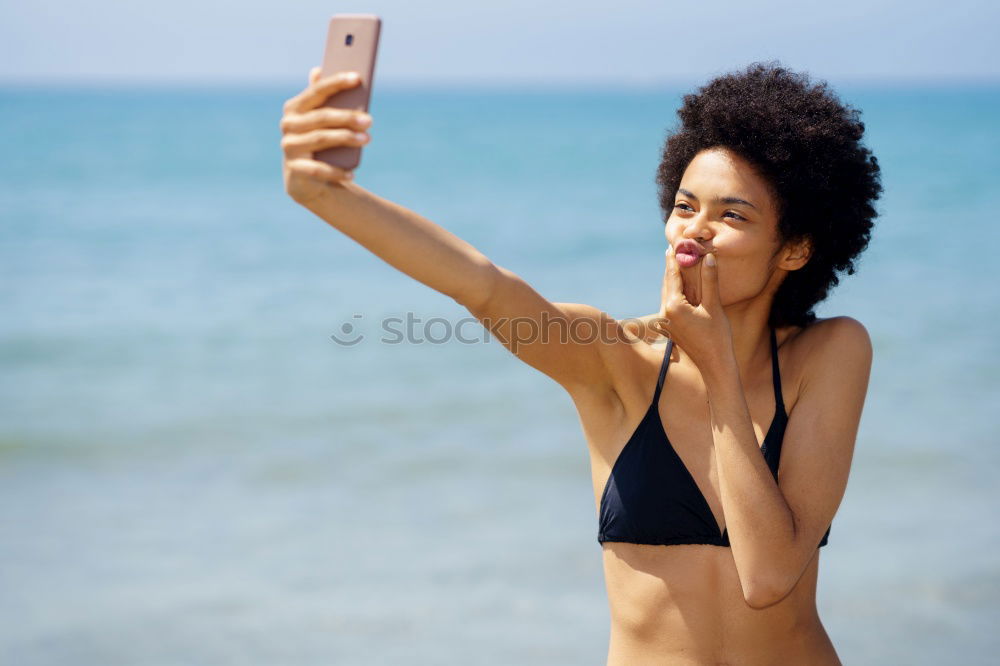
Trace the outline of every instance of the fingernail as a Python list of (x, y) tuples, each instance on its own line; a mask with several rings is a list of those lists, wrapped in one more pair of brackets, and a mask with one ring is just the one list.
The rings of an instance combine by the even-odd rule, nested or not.
[(705, 259), (706, 264), (713, 267), (716, 266), (716, 258), (714, 254), (708, 254)]

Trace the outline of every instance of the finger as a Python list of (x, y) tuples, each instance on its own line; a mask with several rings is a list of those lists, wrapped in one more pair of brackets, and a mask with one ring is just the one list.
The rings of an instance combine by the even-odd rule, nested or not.
[(313, 83), (298, 95), (286, 101), (284, 109), (285, 113), (292, 112), (301, 113), (320, 106), (332, 95), (342, 90), (360, 85), (360, 78), (356, 72), (344, 71), (346, 72), (338, 72), (330, 77), (322, 78)]
[(349, 180), (353, 179), (353, 173), (314, 159), (298, 158), (297, 159), (289, 160), (286, 164), (290, 171), (319, 180), (335, 183), (345, 180)]
[(357, 130), (364, 130), (371, 125), (371, 116), (363, 111), (328, 107), (323, 107), (302, 113), (290, 113), (283, 116), (280, 123), (281, 133), (303, 133), (315, 129), (353, 128)]
[(673, 263), (676, 269), (677, 279), (677, 288), (682, 296), (682, 301), (693, 308), (701, 303), (701, 284), (700, 267), (694, 267), (682, 269), (677, 261), (675, 251), (672, 255)]
[(713, 252), (704, 257), (700, 271), (701, 275), (701, 304), (708, 312), (717, 312), (721, 306), (721, 299), (719, 290), (717, 258)]
[(671, 315), (675, 310), (679, 292), (677, 286), (680, 280), (677, 266), (672, 256), (672, 249), (668, 247), (665, 253), (665, 266), (661, 289), (661, 301), (658, 313), (648, 319), (650, 328), (658, 333), (670, 337), (669, 327)]
[(364, 145), (369, 139), (368, 133), (357, 133), (347, 129), (318, 129), (303, 133), (291, 133), (284, 136), (281, 141), (282, 150), (288, 158), (302, 157), (322, 149), (342, 146), (355, 147)]
[(308, 80), (310, 85), (315, 84), (319, 79), (321, 75), (321, 67), (317, 66), (310, 69)]
[(676, 302), (679, 298), (683, 298), (683, 283), (679, 265), (676, 259), (676, 255), (673, 247), (666, 249), (665, 256), (665, 267), (661, 297), (661, 312), (668, 303)]

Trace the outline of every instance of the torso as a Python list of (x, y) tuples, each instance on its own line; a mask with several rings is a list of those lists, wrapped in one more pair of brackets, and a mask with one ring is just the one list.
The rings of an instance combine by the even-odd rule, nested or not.
[[(609, 542), (601, 545), (611, 620), (608, 666), (654, 664), (727, 664), (743, 666), (800, 663), (820, 666), (841, 664), (818, 616), (815, 601), (819, 548), (793, 591), (778, 603), (756, 610), (745, 603), (731, 548), (711, 545), (655, 545)], [(596, 511), (600, 511), (600, 498), (617, 457), (649, 407), (667, 340), (620, 346), (613, 364), (620, 373), (615, 397), (574, 396), (589, 449)], [(658, 407), (667, 436), (703, 493), (721, 529), (725, 527), (718, 482), (706, 392), (700, 373), (676, 345)], [(807, 345), (797, 343), (805, 334), (801, 327), (777, 329), (783, 398), (789, 416), (796, 402)], [(763, 439), (775, 410), (770, 360), (766, 357), (750, 377), (744, 378), (744, 390), (759, 444)]]

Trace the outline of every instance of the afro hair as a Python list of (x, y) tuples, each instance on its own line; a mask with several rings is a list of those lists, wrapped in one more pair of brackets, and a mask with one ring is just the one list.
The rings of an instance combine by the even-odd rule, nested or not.
[(686, 94), (678, 114), (681, 125), (668, 133), (655, 179), (664, 222), (669, 218), (684, 171), (695, 156), (705, 149), (723, 147), (748, 160), (768, 183), (778, 208), (778, 243), (808, 240), (813, 250), (805, 266), (788, 274), (775, 294), (769, 317), (770, 326), (805, 326), (816, 320), (814, 309), (839, 282), (838, 273), (855, 274), (857, 257), (868, 246), (876, 212), (874, 204), (882, 192), (880, 169), (876, 157), (861, 142), (865, 127), (859, 111), (841, 102), (824, 81), (813, 85), (806, 74), (792, 72), (775, 61), (750, 64), (744, 70), (716, 77), (693, 94)]

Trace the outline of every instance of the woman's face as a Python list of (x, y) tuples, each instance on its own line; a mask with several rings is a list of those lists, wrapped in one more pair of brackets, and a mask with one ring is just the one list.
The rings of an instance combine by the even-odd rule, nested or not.
[[(681, 250), (692, 241), (705, 251), (716, 254), (721, 301), (724, 306), (753, 298), (761, 293), (779, 267), (793, 270), (799, 266), (785, 262), (787, 252), (774, 256), (779, 247), (777, 231), (778, 211), (765, 181), (745, 159), (724, 148), (713, 148), (699, 152), (686, 168), (665, 227), (665, 237), (673, 250)], [(684, 257), (679, 261), (685, 296), (694, 306), (701, 302), (701, 270), (704, 259), (703, 255), (686, 266)]]

